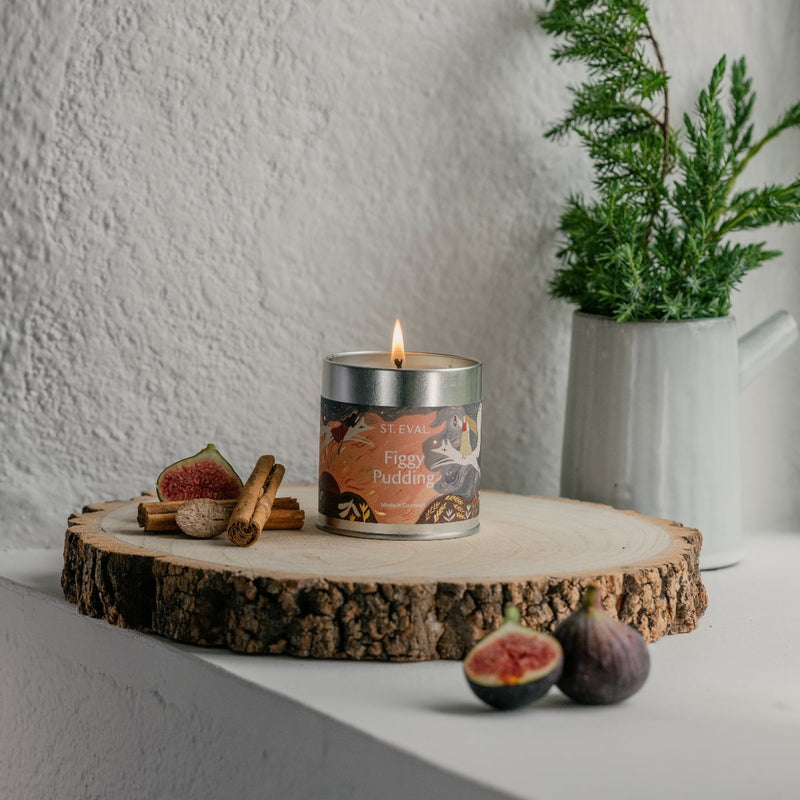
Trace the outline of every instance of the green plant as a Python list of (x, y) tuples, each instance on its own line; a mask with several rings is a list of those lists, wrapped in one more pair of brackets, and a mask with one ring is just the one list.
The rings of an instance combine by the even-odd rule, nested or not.
[[(577, 304), (582, 311), (609, 316), (621, 321), (648, 319), (676, 320), (728, 315), (731, 292), (748, 272), (780, 254), (762, 242), (731, 241), (730, 233), (800, 221), (800, 177), (789, 184), (736, 189), (743, 170), (765, 145), (787, 129), (800, 127), (800, 101), (794, 105), (757, 140), (751, 120), (755, 96), (743, 57), (727, 70), (725, 56), (715, 65), (708, 86), (700, 92), (694, 114), (683, 116), (683, 132), (673, 129), (670, 118), (669, 79), (661, 49), (649, 22), (647, 4), (641, 0), (557, 0), (539, 17), (543, 29), (560, 38), (551, 55), (556, 62), (578, 62), (587, 69), (586, 80), (571, 89), (572, 104), (565, 118), (545, 134), (552, 139), (576, 133), (593, 161), (595, 191), (591, 200), (571, 194), (558, 226), (566, 241), (558, 254), (562, 262), (550, 284), (551, 294)], [(723, 107), (723, 81), (729, 73), (728, 108)]]

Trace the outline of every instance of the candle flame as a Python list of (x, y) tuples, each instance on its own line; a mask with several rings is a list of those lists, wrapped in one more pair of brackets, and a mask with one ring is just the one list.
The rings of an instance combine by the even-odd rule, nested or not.
[(405, 358), (405, 353), (403, 335), (399, 319), (396, 319), (393, 330), (391, 356), (393, 362), (398, 369), (402, 368)]

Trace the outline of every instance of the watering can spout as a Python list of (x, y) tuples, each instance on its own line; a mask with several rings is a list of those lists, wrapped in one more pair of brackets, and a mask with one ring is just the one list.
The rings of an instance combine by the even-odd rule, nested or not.
[(797, 340), (799, 335), (796, 321), (787, 311), (783, 310), (776, 313), (750, 331), (739, 339), (739, 388), (747, 386), (763, 369)]

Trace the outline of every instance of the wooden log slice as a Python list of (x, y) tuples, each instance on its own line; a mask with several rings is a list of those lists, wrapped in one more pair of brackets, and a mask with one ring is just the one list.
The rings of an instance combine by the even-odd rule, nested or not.
[(473, 644), (501, 623), (504, 603), (515, 602), (526, 625), (550, 632), (577, 607), (582, 590), (590, 581), (602, 586), (607, 611), (638, 629), (647, 641), (694, 629), (708, 602), (698, 565), (701, 535), (676, 523), (586, 503), (485, 491), (481, 493), (481, 530), (474, 536), (447, 540), (391, 541), (336, 536), (316, 529), (316, 487), (293, 488), (307, 514), (303, 530), (265, 532), (252, 548), (232, 548), (225, 538), (197, 541), (178, 534), (143, 534), (135, 521), (138, 499), (95, 504), (70, 519), (66, 537), (62, 584), (66, 598), (77, 605), (81, 613), (127, 627), (198, 645), (227, 647), (237, 652), (284, 654), (303, 657), (410, 661), (463, 658)]

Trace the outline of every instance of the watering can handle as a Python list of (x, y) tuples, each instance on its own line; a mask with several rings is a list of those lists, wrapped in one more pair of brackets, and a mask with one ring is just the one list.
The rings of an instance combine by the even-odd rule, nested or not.
[(783, 310), (771, 316), (739, 339), (739, 385), (741, 389), (751, 382), (767, 365), (797, 340), (799, 335), (796, 321), (787, 311)]

